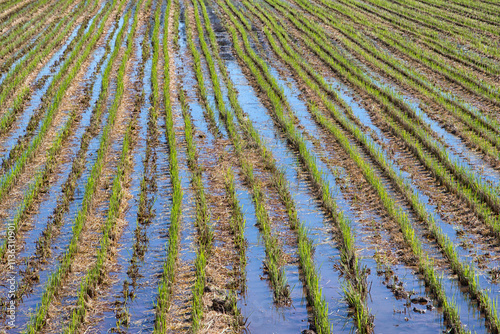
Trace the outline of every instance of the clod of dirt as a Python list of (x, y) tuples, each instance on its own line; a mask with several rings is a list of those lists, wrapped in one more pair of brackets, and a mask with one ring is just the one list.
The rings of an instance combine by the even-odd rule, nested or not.
[(394, 294), (397, 299), (407, 299), (409, 297), (409, 293), (407, 291), (403, 290), (400, 290), (398, 289), (394, 291)]
[(211, 309), (217, 312), (227, 314), (233, 314), (234, 310), (232, 303), (227, 290), (222, 290), (212, 285), (207, 284), (205, 288), (205, 292), (209, 292), (213, 294), (212, 301), (211, 299), (212, 304), (207, 306)]
[(316, 334), (316, 332), (310, 329), (306, 329), (302, 331), (301, 334)]
[(211, 308), (215, 311), (221, 313), (229, 314), (232, 313), (232, 306), (228, 298), (222, 298), (216, 297), (212, 299), (212, 304)]
[(496, 283), (500, 281), (500, 270), (499, 268), (495, 268), (488, 271), (488, 272), (493, 283)]
[(430, 302), (430, 299), (426, 297), (416, 297), (411, 299), (411, 302), (415, 304), (426, 304)]
[(416, 307), (415, 308), (414, 306), (413, 311), (420, 314), (424, 314), (426, 313), (426, 309), (420, 309)]

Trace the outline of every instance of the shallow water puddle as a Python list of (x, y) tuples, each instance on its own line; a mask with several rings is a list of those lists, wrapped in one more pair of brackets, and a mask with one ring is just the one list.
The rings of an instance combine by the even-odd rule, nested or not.
[[(308, 328), (308, 316), (303, 307), (296, 309), (289, 307), (276, 308), (273, 299), (273, 293), (267, 279), (263, 274), (263, 261), (266, 257), (264, 248), (257, 225), (257, 221), (252, 198), (237, 176), (235, 178), (238, 199), (243, 208), (244, 216), (246, 223), (245, 235), (247, 242), (246, 290), (245, 294), (238, 301), (238, 307), (246, 320), (247, 328), (250, 332), (261, 333), (291, 333)], [(297, 283), (292, 291), (295, 302), (300, 297), (295, 294), (299, 293), (301, 284)], [(292, 279), (287, 270), (287, 279), (292, 286)]]

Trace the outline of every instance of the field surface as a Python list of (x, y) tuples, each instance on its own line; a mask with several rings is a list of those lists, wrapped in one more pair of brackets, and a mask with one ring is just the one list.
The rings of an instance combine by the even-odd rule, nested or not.
[(0, 0), (0, 333), (499, 333), (500, 259), (500, 1), (491, 0)]

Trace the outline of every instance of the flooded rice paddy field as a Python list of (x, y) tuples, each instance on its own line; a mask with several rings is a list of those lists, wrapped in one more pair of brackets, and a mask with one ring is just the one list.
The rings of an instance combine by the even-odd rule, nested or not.
[(499, 333), (500, 283), (500, 3), (488, 0), (45, 0), (0, 0), (0, 333)]

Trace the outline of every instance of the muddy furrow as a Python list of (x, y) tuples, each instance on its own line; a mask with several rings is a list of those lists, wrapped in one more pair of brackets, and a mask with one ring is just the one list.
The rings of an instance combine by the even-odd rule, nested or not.
[[(331, 175), (335, 175), (334, 180), (331, 184), (337, 183), (341, 191), (338, 201), (347, 201), (346, 207), (351, 217), (356, 221), (357, 232), (362, 243), (361, 250), (362, 257), (373, 257), (381, 245), (382, 240), (387, 245), (397, 245), (388, 248), (385, 271), (392, 271), (390, 264), (396, 265), (394, 271), (398, 270), (405, 275), (405, 280), (400, 281), (400, 285), (387, 288), (383, 285), (372, 284), (370, 292), (371, 296), (369, 304), (372, 310), (381, 310), (394, 308), (406, 310), (405, 302), (411, 296), (411, 290), (406, 286), (419, 286), (417, 275), (412, 277), (414, 269), (414, 258), (396, 255), (408, 253), (408, 249), (400, 237), (391, 232), (395, 230), (397, 225), (387, 215), (381, 203), (377, 201), (375, 192), (369, 191), (370, 187), (360, 174), (353, 174), (357, 169), (353, 161), (347, 156), (342, 154), (342, 148), (332, 143), (325, 135), (320, 132), (312, 136), (306, 133), (312, 131), (311, 121), (307, 120), (306, 124), (296, 125), (300, 128), (305, 128), (305, 134), (313, 143), (313, 149), (323, 163), (324, 173), (328, 170)], [(376, 318), (374, 322), (375, 328), (384, 330), (385, 326), (394, 326), (394, 323), (387, 323), (386, 317)], [(376, 282), (377, 263), (372, 261), (363, 262), (369, 267), (372, 276), (371, 280)], [(402, 315), (398, 320), (398, 326), (411, 325), (415, 321), (427, 321), (423, 318), (411, 319), (409, 323)], [(298, 90), (293, 85), (293, 80), (287, 80), (287, 84), (283, 85), (285, 92), (292, 92)], [(262, 119), (261, 129), (271, 120)], [(307, 113), (298, 114), (300, 119), (308, 118)], [(297, 102), (291, 105), (300, 110), (298, 99), (295, 98)], [(378, 238), (372, 236), (374, 230), (378, 231)], [(380, 299), (372, 296), (389, 296)], [(320, 143), (330, 143), (326, 148)], [(291, 77), (285, 71), (284, 77)], [(362, 216), (358, 216), (357, 212), (363, 212)], [(387, 305), (388, 297), (392, 304)], [(419, 293), (426, 295), (425, 290)], [(384, 311), (376, 314), (384, 315)], [(272, 59), (270, 63), (277, 64)], [(396, 300), (403, 300), (400, 304)], [(439, 314), (435, 315), (439, 320)]]
[[(489, 130), (484, 127), (488, 125), (473, 124), (472, 119), (479, 116), (472, 105), (465, 104), (438, 86), (427, 82), (427, 78), (412, 68), (407, 67), (406, 63), (397, 57), (393, 59), (394, 55), (382, 49), (376, 43), (377, 49), (372, 44), (376, 41), (363, 41), (344, 26), (336, 22), (328, 13), (308, 4), (307, 10), (315, 13), (324, 23), (335, 22), (331, 25), (336, 29), (329, 33), (345, 46), (355, 51), (354, 55), (383, 76), (389, 76), (389, 80), (395, 80), (404, 87), (409, 87), (412, 94), (426, 102), (432, 108), (426, 107), (424, 112), (428, 113), (435, 108), (439, 110), (431, 112), (431, 117), (438, 120), (448, 132), (447, 136), (456, 137), (455, 141), (464, 141), (475, 148), (482, 149), (484, 153), (488, 155), (486, 161), (497, 166), (495, 162), (489, 160), (498, 158), (498, 153), (494, 146), (497, 141), (492, 133), (488, 134)], [(490, 143), (486, 144), (484, 139), (478, 139), (478, 134), (487, 138)], [(475, 131), (476, 135), (469, 136), (471, 131)], [(445, 117), (441, 116), (443, 112), (449, 114)], [(346, 36), (338, 35), (339, 30)], [(314, 20), (314, 16), (305, 15)], [(455, 122), (460, 121), (460, 126)], [(303, 6), (304, 2), (299, 2)]]
[(36, 6), (35, 5), (34, 3), (28, 0), (24, 0), (26, 1), (17, 1), (13, 2), (10, 6), (7, 4), (2, 8), (2, 12), (0, 16), (0, 21), (2, 22), (9, 21), (15, 14), (16, 13), (22, 13), (29, 9)]
[[(70, 144), (63, 151), (63, 155), (61, 158), (67, 165), (72, 159), (71, 157), (76, 155), (77, 144), (79, 144), (83, 133), (89, 126), (93, 108), (92, 108), (97, 99), (97, 94), (100, 89), (96, 83), (97, 75), (101, 70), (101, 66), (105, 59), (104, 44), (97, 48), (92, 60), (85, 70), (80, 72), (77, 79), (78, 85), (75, 96), (69, 109), (77, 108), (79, 121), (79, 126), (74, 131), (74, 137), (70, 138)], [(42, 204), (40, 215), (46, 217), (51, 214), (51, 205)], [(56, 194), (61, 191), (62, 183), (71, 183), (62, 177), (59, 184), (51, 189)], [(59, 169), (63, 170), (63, 174), (69, 177), (68, 173), (75, 168), (65, 168), (66, 166), (60, 166)], [(33, 249), (34, 244), (28, 242), (27, 249)], [(30, 254), (33, 252), (22, 249), (25, 254)], [(37, 224), (36, 229), (40, 230), (44, 227)], [(44, 219), (38, 219), (31, 217), (30, 218), (36, 220), (46, 220)], [(105, 42), (100, 41), (105, 44)]]
[[(71, 65), (75, 60), (75, 54), (84, 50), (80, 50), (84, 46), (81, 42), (81, 39), (92, 25), (99, 23), (94, 21), (99, 19), (99, 17), (95, 17), (89, 21), (89, 18), (75, 27), (68, 39), (47, 61), (38, 73), (31, 73), (36, 83), (33, 87), (28, 87), (26, 99), (27, 105), (23, 106), (15, 107), (6, 112), (2, 118), (3, 135), (8, 135), (2, 140), (3, 156), (3, 165), (4, 171), (8, 170), (20, 156), (24, 150), (28, 148), (31, 139), (44, 129), (39, 123), (46, 118), (47, 110), (51, 108), (51, 104), (58, 102), (53, 100), (56, 95), (61, 84), (64, 84), (67, 77), (64, 73), (71, 69)], [(97, 1), (95, 5), (97, 8)]]
[[(161, 267), (161, 258), (164, 250), (165, 232), (168, 224), (162, 225), (168, 199), (164, 197), (169, 191), (165, 183), (165, 176), (160, 173), (168, 171), (164, 138), (160, 138), (158, 130), (159, 122), (159, 101), (153, 98), (152, 81), (159, 77), (152, 74), (159, 71), (157, 64), (152, 64), (152, 34), (155, 22), (150, 18), (156, 9), (161, 7), (161, 2), (147, 2), (139, 20), (141, 28), (135, 41), (135, 52), (136, 62), (133, 74), (130, 78), (135, 84), (135, 102), (134, 109), (137, 114), (137, 139), (134, 160), (133, 174), (142, 177), (132, 179), (130, 190), (131, 197), (129, 201), (130, 207), (125, 216), (126, 226), (121, 237), (116, 259), (110, 277), (112, 284), (101, 300), (103, 310), (93, 316), (89, 323), (95, 322), (93, 328), (103, 332), (115, 327), (118, 331), (152, 330), (154, 324), (150, 316), (155, 313), (152, 299), (159, 282), (157, 274)], [(150, 273), (157, 273), (151, 278)]]
[(36, 77), (32, 96), (27, 102), (25, 108), (20, 113), (3, 139), (2, 144), (3, 151), (1, 164), (2, 168), (2, 174), (8, 173), (10, 168), (12, 168), (24, 151), (28, 148), (30, 141), (39, 132), (39, 123), (43, 119), (44, 113), (49, 106), (58, 88), (58, 82), (53, 83), (53, 79), (57, 76), (58, 71), (62, 70), (60, 64), (66, 60), (71, 52), (73, 47), (78, 41), (79, 34), (85, 30), (86, 24), (75, 27), (67, 42), (53, 56)]
[[(236, 331), (239, 327), (238, 311), (236, 307), (236, 299), (238, 284), (238, 259), (233, 236), (230, 232), (230, 219), (228, 215), (229, 207), (225, 197), (224, 175), (220, 167), (223, 160), (231, 160), (227, 141), (219, 136), (220, 130), (213, 124), (217, 124), (214, 115), (206, 114), (196, 96), (191, 93), (196, 90), (188, 88), (194, 84), (194, 76), (189, 69), (192, 68), (199, 71), (199, 67), (194, 67), (183, 65), (183, 88), (189, 91), (187, 103), (190, 109), (185, 108), (185, 119), (190, 120), (193, 145), (197, 151), (192, 160), (193, 174), (196, 187), (211, 191), (197, 191), (201, 196), (198, 200), (198, 208), (210, 212), (209, 221), (210, 234), (207, 246), (207, 257), (205, 261), (204, 273), (203, 292), (197, 296), (200, 303), (198, 307), (200, 311), (192, 326), (204, 332)], [(189, 17), (189, 22), (194, 22), (194, 13), (191, 6), (188, 2), (184, 2), (184, 9)], [(193, 25), (187, 23), (191, 26), (188, 36), (188, 44), (197, 44), (192, 39)], [(180, 52), (188, 52), (181, 39), (180, 44)], [(206, 86), (211, 88), (211, 83)]]
[[(85, 6), (85, 2), (81, 2), (78, 7), (78, 11), (72, 16), (65, 17), (54, 29), (50, 31), (44, 36), (42, 41), (25, 55), (16, 61), (9, 72), (2, 75), (1, 82), (0, 104), (4, 107), (10, 106), (9, 110), (5, 107), (2, 111), (2, 132), (4, 133), (7, 129), (9, 124), (8, 120), (12, 122), (10, 115), (14, 115), (21, 108), (28, 96), (30, 88), (29, 83), (33, 83), (36, 76), (39, 72), (57, 51), (58, 47), (63, 45), (76, 25), (83, 22), (87, 17), (80, 14), (88, 7), (92, 11), (97, 11), (97, 7), (98, 1)], [(21, 92), (13, 97), (13, 89), (22, 87)]]
[[(318, 205), (315, 197), (310, 195), (309, 182), (300, 169), (295, 170), (289, 167), (296, 165), (296, 157), (293, 151), (289, 151), (283, 138), (275, 136), (274, 130), (266, 118), (261, 117), (266, 113), (265, 107), (259, 100), (251, 85), (246, 79), (234, 57), (229, 53), (226, 46), (230, 46), (228, 33), (219, 28), (217, 32), (217, 40), (224, 55), (224, 62), (226, 63), (229, 79), (239, 86), (238, 100), (241, 107), (258, 128), (263, 140), (270, 151), (276, 158), (277, 167), (285, 171), (286, 178), (294, 195), (299, 218), (306, 223), (307, 228), (312, 230), (312, 239), (314, 240), (316, 269), (321, 272), (320, 278), (324, 296), (332, 311), (329, 317), (334, 329), (341, 331), (347, 320), (347, 306), (341, 297), (341, 292), (339, 272), (333, 269), (335, 263), (340, 261), (340, 255), (337, 249), (331, 246), (331, 223)], [(258, 252), (262, 252), (262, 245), (255, 239), (257, 235), (252, 226), (255, 219), (254, 213), (249, 208), (248, 195), (244, 195), (240, 190), (238, 196), (245, 210), (248, 243), (247, 288), (239, 304), (242, 309), (242, 314), (248, 318), (247, 324), (250, 331), (278, 331), (285, 328), (290, 324), (286, 318), (265, 316), (269, 311), (259, 300), (269, 300), (265, 292), (253, 278), (258, 270), (255, 264)], [(214, 13), (210, 19), (213, 25), (218, 21)], [(291, 313), (292, 318), (297, 316)], [(236, 187), (241, 189), (242, 185)], [(326, 261), (327, 257), (332, 259)]]

